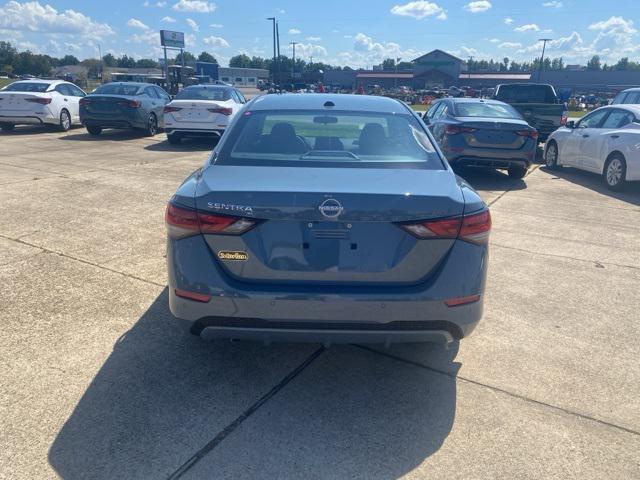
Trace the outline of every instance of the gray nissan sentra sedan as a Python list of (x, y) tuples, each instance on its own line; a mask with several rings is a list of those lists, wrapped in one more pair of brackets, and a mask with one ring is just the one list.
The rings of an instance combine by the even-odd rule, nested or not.
[(311, 94), (307, 95), (265, 95), (252, 100), (239, 113), (204, 166), (186, 179), (167, 205), (169, 300), (172, 314), (191, 323), (191, 332), (206, 339), (227, 338), (273, 341), (390, 343), (399, 342), (451, 342), (470, 334), (481, 318), (488, 257), (487, 243), (492, 221), (486, 205), (472, 188), (455, 175), (419, 117), (402, 102), (383, 97)]

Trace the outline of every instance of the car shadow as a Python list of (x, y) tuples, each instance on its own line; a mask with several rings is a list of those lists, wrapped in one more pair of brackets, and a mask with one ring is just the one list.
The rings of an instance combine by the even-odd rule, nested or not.
[(173, 152), (196, 151), (211, 151), (219, 143), (219, 137), (213, 137), (209, 138), (205, 137), (195, 137), (193, 138), (183, 138), (179, 144), (175, 145), (170, 144), (167, 140), (145, 146), (144, 149), (151, 151)]
[(85, 130), (76, 134), (72, 134), (61, 137), (62, 140), (73, 141), (98, 141), (102, 140), (119, 141), (126, 141), (134, 139), (147, 138), (151, 139), (156, 138), (160, 138), (161, 132), (155, 137), (145, 137), (141, 131), (130, 129), (105, 129), (98, 135), (91, 135)]
[(480, 168), (466, 167), (456, 169), (456, 174), (465, 180), (475, 189), (481, 191), (501, 191), (522, 190), (528, 188), (524, 179), (511, 179), (505, 171), (499, 170)]
[(83, 127), (79, 125), (74, 125), (66, 132), (64, 132), (54, 125), (18, 125), (11, 131), (4, 131), (0, 130), (0, 137), (7, 136), (19, 136), (57, 133), (61, 135), (61, 138), (68, 135), (75, 130), (79, 130)]
[[(221, 341), (207, 343), (188, 333), (188, 328), (168, 312), (166, 287), (132, 328), (118, 340), (51, 445), (48, 459), (58, 476), (67, 479), (166, 478), (314, 352), (319, 346), (276, 344), (268, 347), (258, 343)], [(458, 344), (415, 347), (430, 349), (448, 374), (437, 373), (354, 346), (339, 346), (324, 350), (312, 364), (261, 407), (220, 445), (221, 450), (227, 441), (240, 442), (244, 453), (259, 448), (283, 456), (296, 452), (296, 463), (310, 469), (310, 476), (317, 476), (317, 465), (329, 476), (344, 478), (363, 475), (369, 478), (396, 478), (408, 473), (439, 449), (451, 431), (455, 415)], [(241, 456), (231, 453), (220, 460), (217, 455), (208, 454), (202, 463), (221, 462), (233, 468)], [(275, 461), (275, 468), (285, 469), (290, 463), (256, 454), (252, 461), (258, 472), (265, 457)], [(345, 437), (350, 441), (345, 451)]]
[(564, 167), (553, 170), (551, 170), (546, 167), (541, 167), (541, 171), (583, 187), (588, 188), (599, 193), (631, 204), (636, 206), (640, 206), (640, 182), (630, 182), (623, 186), (622, 191), (613, 191), (607, 188), (603, 182), (602, 176), (594, 173), (568, 167)]

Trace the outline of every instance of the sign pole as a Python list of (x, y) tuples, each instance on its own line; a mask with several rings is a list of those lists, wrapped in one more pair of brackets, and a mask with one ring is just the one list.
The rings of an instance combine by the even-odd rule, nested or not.
[(163, 46), (164, 54), (164, 63), (165, 83), (165, 88), (168, 93), (169, 89), (168, 68), (167, 50), (166, 45), (164, 48)]

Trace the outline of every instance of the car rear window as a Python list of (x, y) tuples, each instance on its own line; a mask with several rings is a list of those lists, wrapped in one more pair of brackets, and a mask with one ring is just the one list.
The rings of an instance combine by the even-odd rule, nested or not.
[(51, 84), (50, 83), (34, 82), (17, 82), (10, 84), (3, 89), (3, 91), (24, 92), (38, 92), (42, 93), (47, 91), (47, 90)]
[(429, 137), (416, 119), (411, 114), (400, 114), (365, 112), (313, 110), (293, 110), (289, 111), (247, 111), (233, 126), (217, 158), (216, 163), (231, 165), (269, 165), (392, 168), (444, 169), (443, 165)]
[(93, 93), (96, 94), (104, 94), (125, 95), (132, 96), (137, 95), (141, 91), (141, 87), (137, 85), (115, 84), (106, 84), (97, 88)]
[(455, 103), (455, 116), (462, 117), (484, 117), (499, 118), (522, 119), (521, 115), (513, 108), (511, 106), (492, 103), (476, 102)]
[(203, 100), (226, 101), (231, 99), (231, 93), (230, 89), (224, 88), (193, 87), (192, 87), (187, 87), (176, 94), (175, 99), (180, 100)]
[(545, 85), (501, 85), (494, 99), (509, 103), (556, 103), (557, 98), (551, 86)]

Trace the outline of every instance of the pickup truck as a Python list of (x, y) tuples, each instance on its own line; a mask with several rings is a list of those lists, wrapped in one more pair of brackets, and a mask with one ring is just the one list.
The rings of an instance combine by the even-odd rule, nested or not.
[(566, 105), (560, 101), (552, 85), (531, 83), (513, 83), (511, 84), (500, 84), (496, 88), (493, 98), (511, 105), (519, 112), (530, 125), (538, 130), (540, 141), (544, 142), (553, 131), (566, 124), (568, 112)]

